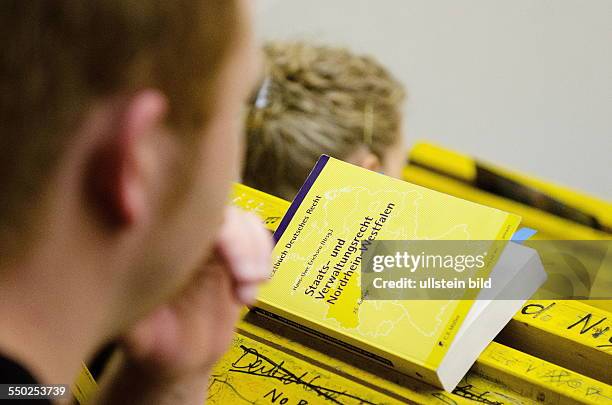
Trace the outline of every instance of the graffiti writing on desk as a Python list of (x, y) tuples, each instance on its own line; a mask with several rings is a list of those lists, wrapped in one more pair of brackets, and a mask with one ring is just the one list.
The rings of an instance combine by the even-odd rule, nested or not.
[[(607, 352), (612, 350), (612, 322), (605, 316), (597, 315), (587, 312), (576, 316), (575, 320), (569, 322), (564, 326), (568, 331), (577, 332), (580, 336), (589, 335), (595, 340), (596, 345), (595, 347)], [(521, 314), (530, 316), (535, 319), (545, 322), (549, 321), (554, 318), (550, 311), (557, 305), (556, 301), (546, 306), (539, 303), (531, 303), (522, 307)]]
[(279, 216), (269, 216), (264, 219), (264, 224), (269, 225), (271, 225), (277, 223), (282, 218)]
[[(282, 386), (286, 386), (294, 384), (300, 386), (307, 392), (313, 392), (324, 399), (332, 403), (339, 404), (349, 404), (354, 403), (358, 404), (377, 405), (365, 399), (349, 393), (345, 391), (335, 390), (315, 383), (320, 379), (321, 376), (306, 372), (299, 375), (292, 372), (286, 368), (284, 361), (276, 362), (260, 353), (255, 348), (250, 348), (244, 345), (239, 345), (243, 352), (238, 359), (231, 364), (230, 373), (240, 373), (275, 380), (283, 384), (278, 389), (274, 388), (263, 396), (268, 399), (273, 403), (287, 404), (289, 400), (287, 396), (280, 390)], [(309, 402), (301, 398), (296, 404), (306, 404)]]
[(207, 401), (215, 398), (223, 388), (217, 386), (224, 386), (232, 392), (236, 396), (244, 401), (248, 403), (254, 404), (256, 401), (250, 399), (241, 394), (238, 389), (234, 386), (230, 380), (226, 378), (225, 379), (212, 375), (212, 380), (209, 386)]
[(553, 303), (545, 307), (544, 305), (535, 303), (528, 304), (521, 309), (521, 313), (524, 315), (532, 315), (533, 318), (546, 322), (552, 319), (552, 315), (546, 312), (551, 310), (556, 304), (554, 301)]
[(542, 374), (541, 378), (543, 381), (559, 385), (566, 385), (573, 389), (577, 389), (581, 387), (583, 383), (583, 381), (567, 371), (563, 370), (550, 370), (543, 374)]
[[(575, 322), (568, 326), (566, 330), (576, 330), (580, 335), (591, 334), (592, 338), (597, 339), (597, 348), (602, 349), (606, 352), (612, 350), (612, 334), (609, 320), (605, 317), (597, 318), (592, 313), (588, 313), (580, 318)], [(601, 343), (605, 341), (607, 337), (607, 343)]]
[(497, 350), (490, 353), (490, 355), (491, 359), (505, 366), (512, 366), (517, 363), (521, 363), (521, 360), (514, 357), (513, 357), (511, 353), (508, 353), (504, 350)]
[(505, 403), (497, 401), (486, 398), (491, 394), (487, 391), (480, 393), (475, 390), (473, 385), (468, 384), (461, 386), (457, 386), (453, 392), (455, 394), (465, 398), (473, 401), (490, 405), (502, 405)]
[(594, 396), (602, 397), (604, 399), (608, 401), (612, 401), (612, 397), (610, 396), (605, 395), (603, 391), (600, 387), (588, 387), (586, 391), (585, 396), (589, 397)]
[(254, 213), (258, 214), (263, 212), (264, 203), (260, 201), (250, 198), (244, 194), (232, 198), (231, 204), (239, 206), (244, 209)]
[(442, 403), (446, 405), (457, 405), (457, 402), (453, 399), (451, 398), (447, 395), (441, 392), (436, 392), (431, 394), (431, 395)]

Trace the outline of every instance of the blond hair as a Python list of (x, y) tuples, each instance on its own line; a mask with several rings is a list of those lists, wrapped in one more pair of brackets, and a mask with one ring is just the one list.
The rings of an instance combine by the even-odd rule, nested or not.
[(2, 154), (0, 161), (0, 231), (24, 229), (24, 215), (33, 212), (46, 179), (50, 176), (68, 145), (79, 121), (95, 101), (116, 95), (128, 95), (145, 88), (156, 88), (167, 96), (169, 103), (168, 125), (186, 133), (194, 133), (205, 124), (216, 95), (211, 93), (224, 57), (237, 35), (238, 11), (236, 2), (229, 0), (140, 0), (136, 1), (114, 0), (7, 0), (0, 3), (0, 150)]
[(247, 121), (247, 157), (242, 180), (251, 186), (286, 199), (292, 199), (317, 159), (322, 153), (344, 160), (360, 147), (366, 147), (383, 162), (388, 148), (396, 144), (400, 136), (401, 118), (400, 108), (404, 97), (403, 87), (388, 71), (371, 57), (354, 54), (345, 49), (310, 45), (303, 43), (289, 43), (276, 42), (265, 45), (266, 75), (258, 92), (253, 98)]

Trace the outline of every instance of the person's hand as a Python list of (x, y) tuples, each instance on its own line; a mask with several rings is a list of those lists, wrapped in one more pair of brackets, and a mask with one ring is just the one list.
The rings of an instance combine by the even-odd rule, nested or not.
[(187, 288), (171, 302), (159, 308), (137, 324), (122, 340), (126, 359), (132, 365), (147, 371), (155, 379), (179, 380), (199, 375), (207, 376), (214, 364), (228, 348), (242, 305), (254, 303), (259, 284), (268, 278), (271, 270), (270, 255), (273, 244), (271, 237), (258, 218), (233, 207), (227, 210), (225, 221), (219, 234), (212, 258), (204, 264)]

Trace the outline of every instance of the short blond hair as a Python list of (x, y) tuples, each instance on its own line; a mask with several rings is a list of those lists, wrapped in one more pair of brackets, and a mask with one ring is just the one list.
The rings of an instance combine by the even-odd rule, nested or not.
[(0, 233), (8, 228), (17, 231), (24, 227), (24, 216), (32, 212), (47, 178), (51, 175), (83, 116), (95, 101), (116, 95), (128, 95), (145, 88), (156, 88), (167, 96), (169, 103), (168, 124), (184, 133), (193, 133), (204, 125), (217, 95), (212, 93), (221, 66), (232, 42), (237, 36), (239, 15), (236, 0), (87, 0), (5, 0), (0, 3), (0, 148), (2, 155), (0, 162)]
[(242, 180), (248, 185), (289, 200), (293, 197), (320, 155), (324, 153), (344, 160), (359, 147), (365, 146), (382, 161), (389, 147), (395, 145), (401, 135), (401, 105), (405, 95), (402, 85), (380, 64), (371, 57), (353, 54), (346, 49), (311, 45), (300, 42), (271, 42), (264, 47), (266, 62), (266, 75), (258, 92), (253, 98), (247, 121), (247, 157)]

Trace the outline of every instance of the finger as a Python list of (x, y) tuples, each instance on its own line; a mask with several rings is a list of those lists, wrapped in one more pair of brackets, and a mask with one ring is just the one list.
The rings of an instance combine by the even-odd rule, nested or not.
[(244, 283), (237, 286), (235, 290), (236, 297), (241, 304), (249, 306), (255, 304), (256, 300), (259, 290), (259, 283)]
[(255, 256), (253, 260), (257, 263), (256, 274), (253, 276), (259, 280), (266, 280), (269, 278), (271, 270), (271, 255), (273, 247), (273, 240), (271, 235), (267, 229), (262, 224), (261, 220), (253, 215), (249, 215), (250, 219), (253, 223), (253, 238), (254, 242), (253, 245), (254, 251), (253, 253)]
[(225, 217), (224, 222), (217, 239), (215, 247), (216, 252), (221, 260), (226, 266), (238, 279), (243, 279), (239, 275), (244, 274), (245, 277), (250, 274), (248, 254), (246, 254), (247, 249), (250, 249), (250, 241), (243, 235), (249, 233), (245, 224), (241, 224), (241, 213), (236, 207), (228, 207)]
[(229, 210), (227, 218), (221, 233), (218, 239), (217, 248), (220, 257), (226, 260), (228, 266), (238, 283), (251, 283), (264, 281), (269, 277), (270, 269), (270, 254), (272, 247), (271, 237), (258, 218), (252, 214), (241, 212), (237, 210)]

